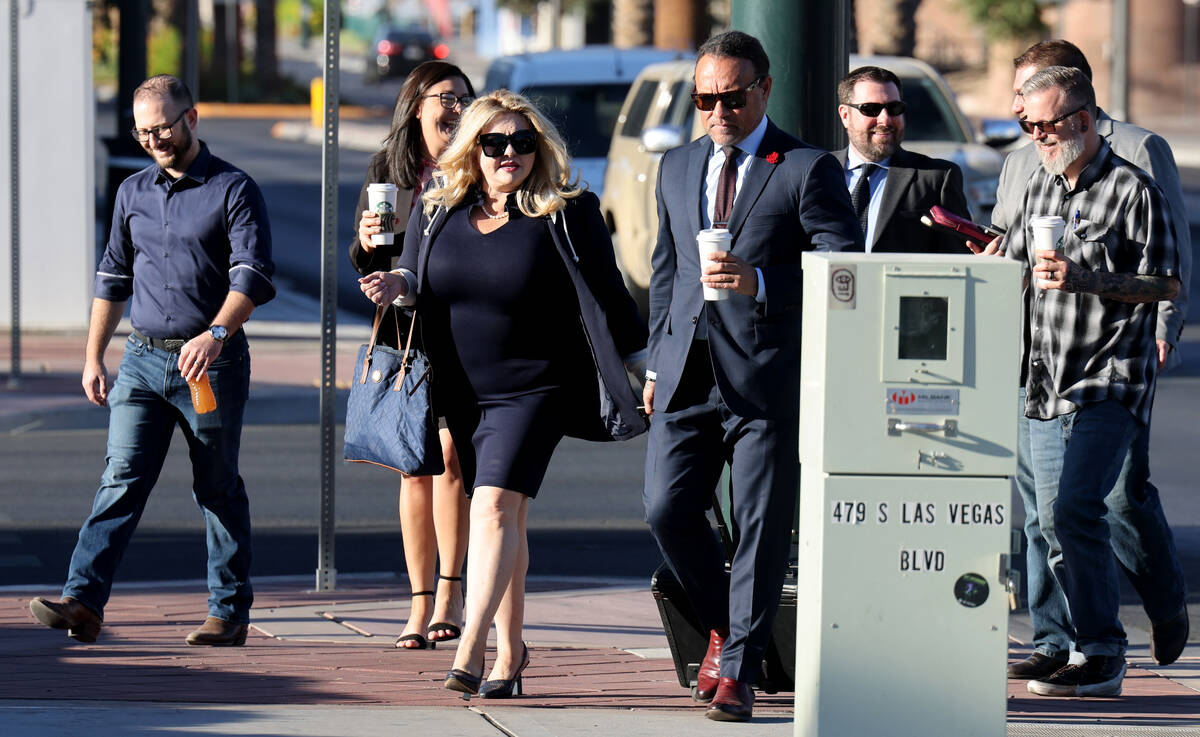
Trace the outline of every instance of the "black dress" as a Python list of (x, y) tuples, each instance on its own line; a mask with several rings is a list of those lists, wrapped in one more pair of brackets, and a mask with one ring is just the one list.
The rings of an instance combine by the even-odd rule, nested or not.
[(471, 393), (478, 411), (471, 435), (476, 455), (475, 487), (494, 486), (536, 497), (554, 449), (562, 438), (570, 411), (571, 386), (582, 377), (594, 382), (594, 369), (582, 329), (577, 296), (543, 218), (529, 218), (511, 209), (509, 222), (490, 234), (481, 234), (470, 222), (470, 207), (452, 211), (429, 255), (426, 282), (433, 309), (442, 314), (461, 372), (455, 371), (464, 385), (455, 389)]

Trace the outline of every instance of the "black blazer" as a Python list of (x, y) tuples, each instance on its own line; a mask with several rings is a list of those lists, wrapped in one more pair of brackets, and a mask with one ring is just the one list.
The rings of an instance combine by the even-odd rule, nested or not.
[[(354, 216), (353, 237), (349, 245), (350, 262), (358, 273), (365, 275), (379, 271), (389, 271), (394, 268), (394, 259), (400, 255), (404, 241), (404, 231), (397, 232), (392, 245), (380, 245), (369, 252), (362, 249), (358, 236), (358, 230), (362, 212), (368, 208), (368, 185), (372, 183), (389, 182), (401, 186), (390, 179), (384, 154), (381, 150), (372, 156), (360, 193)], [(397, 344), (397, 326), (394, 316), (396, 310), (386, 309), (379, 331), (379, 343), (396, 348), (403, 347)], [(397, 222), (403, 224), (408, 222), (406, 207), (413, 199), (413, 190), (401, 187), (397, 195), (397, 210), (404, 214), (397, 216)], [(408, 319), (402, 315), (399, 333), (402, 339), (407, 336)]]
[[(621, 359), (646, 348), (647, 328), (617, 269), (610, 237), (595, 194), (588, 192), (569, 200), (562, 210), (545, 220), (577, 294), (583, 326), (597, 371), (577, 385), (580, 395), (569, 397), (567, 407), (588, 406), (595, 411), (569, 421), (566, 434), (583, 439), (600, 441), (629, 439), (647, 430), (647, 420), (635, 409), (641, 402), (630, 382)], [(398, 266), (417, 274), (417, 308), (421, 315), (422, 335), (434, 367), (434, 398), (439, 414), (445, 415), (456, 444), (468, 488), (474, 474), (470, 430), (477, 408), (462, 384), (464, 380), (443, 314), (423, 307), (428, 257), (450, 212), (440, 207), (427, 217), (421, 207), (415, 208), (408, 224)]]
[[(970, 218), (970, 211), (964, 194), (962, 172), (954, 163), (898, 148), (892, 157), (878, 216), (872, 252), (900, 252), (943, 253), (961, 255), (970, 253), (963, 237), (955, 237), (921, 224), (920, 219), (936, 204), (964, 218)], [(847, 149), (834, 152), (844, 170), (847, 158)]]

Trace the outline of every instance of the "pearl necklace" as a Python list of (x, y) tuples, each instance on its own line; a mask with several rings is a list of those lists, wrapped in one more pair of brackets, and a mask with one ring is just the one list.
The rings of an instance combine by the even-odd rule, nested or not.
[(499, 220), (507, 218), (509, 215), (507, 208), (503, 209), (500, 214), (492, 215), (483, 204), (478, 204), (477, 206), (485, 217), (491, 220)]

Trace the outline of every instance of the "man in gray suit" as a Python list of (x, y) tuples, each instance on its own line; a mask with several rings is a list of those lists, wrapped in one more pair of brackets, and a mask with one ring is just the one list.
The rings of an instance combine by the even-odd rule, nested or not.
[[(1135, 450), (1148, 444), (1148, 425), (1127, 455), (1113, 490), (1105, 500), (1114, 553), (1142, 600), (1151, 624), (1151, 654), (1161, 666), (1175, 662), (1186, 645), (1189, 632), (1184, 576), (1154, 484), (1130, 481), (1142, 477), (1135, 467), (1146, 453)], [(1062, 553), (1055, 531), (1052, 508), (1037, 503), (1036, 484), (1029, 462), (1031, 444), (1024, 420), (1019, 424), (1017, 485), (1026, 513), (1028, 603), (1034, 632), (1034, 652), (1028, 659), (1009, 665), (1008, 677), (1029, 681), (1049, 676), (1066, 663), (1076, 633), (1061, 584)], [(1166, 196), (1177, 243), (1181, 286), (1176, 299), (1158, 304), (1156, 343), (1160, 368), (1178, 363), (1176, 346), (1185, 318), (1192, 257), (1189, 230), (1178, 171), (1168, 144), (1156, 134), (1112, 118), (1097, 107), (1096, 130), (1118, 156), (1147, 171)], [(1022, 118), (1025, 104), (1020, 89), (1032, 75), (1050, 66), (1075, 67), (1091, 79), (1091, 69), (1081, 50), (1063, 39), (1037, 43), (1015, 59), (1013, 114)], [(1028, 145), (1008, 155), (1001, 174), (992, 223), (1006, 229), (1018, 220), (1018, 209), (1031, 176), (1041, 164), (1036, 145)], [(1018, 403), (1024, 416), (1025, 398), (1022, 388)]]
[[(649, 297), (651, 323), (644, 404), (651, 420), (644, 495), (647, 521), (669, 565), (683, 587), (710, 640), (700, 671), (695, 698), (711, 702), (708, 718), (741, 722), (752, 716), (752, 686), (759, 678), (785, 574), (798, 481), (799, 363), (802, 283), (800, 265), (802, 251), (862, 249), (862, 234), (849, 203), (842, 173), (834, 157), (779, 130), (764, 116), (771, 87), (768, 59), (757, 39), (732, 30), (708, 40), (698, 51), (693, 99), (708, 135), (663, 155), (657, 189), (659, 225)], [(732, 524), (737, 545), (727, 582), (724, 552), (706, 516), (724, 464), (732, 466)], [(712, 227), (727, 229), (732, 239), (729, 248), (702, 262), (697, 247), (697, 232)], [(727, 299), (705, 302), (701, 285), (728, 292)]]
[(891, 70), (865, 65), (849, 73), (838, 84), (838, 113), (850, 139), (848, 148), (836, 151), (835, 155), (844, 168), (846, 184), (865, 236), (865, 249), (870, 252), (910, 252), (968, 254), (962, 239), (923, 225), (919, 219), (934, 206), (940, 206), (961, 217), (970, 218), (970, 212), (963, 190), (963, 178), (959, 167), (951, 162), (908, 151), (901, 147), (905, 131), (905, 104), (902, 99), (902, 82)]

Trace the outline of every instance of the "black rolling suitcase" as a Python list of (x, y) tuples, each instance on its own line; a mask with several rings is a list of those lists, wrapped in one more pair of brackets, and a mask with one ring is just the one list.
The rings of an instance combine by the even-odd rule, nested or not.
[[(692, 607), (676, 577), (664, 561), (652, 575), (651, 590), (656, 602), (681, 686), (695, 690), (699, 666), (707, 650), (708, 632), (702, 629)], [(794, 690), (796, 608), (797, 604), (797, 567), (798, 549), (795, 531), (779, 607), (763, 666), (763, 673), (755, 687), (766, 693)], [(726, 578), (734, 544), (718, 495), (714, 494), (713, 508), (727, 557)], [(728, 489), (726, 476), (718, 489)]]

